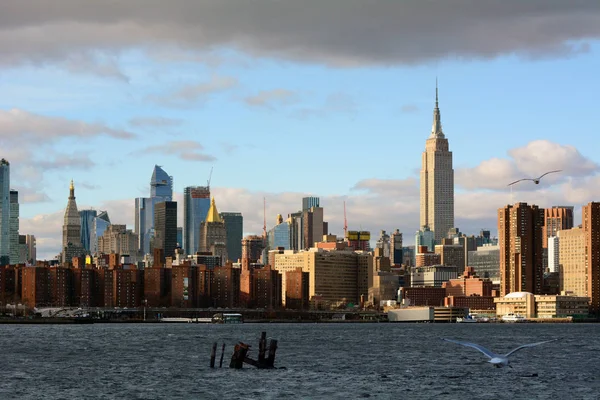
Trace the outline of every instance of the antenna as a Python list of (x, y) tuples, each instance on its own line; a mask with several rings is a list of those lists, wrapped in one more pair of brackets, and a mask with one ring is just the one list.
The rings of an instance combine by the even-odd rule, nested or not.
[(263, 215), (264, 219), (263, 228), (263, 237), (265, 238), (267, 237), (266, 224), (266, 199), (267, 198), (263, 197)]
[(210, 184), (212, 176), (213, 171), (213, 167), (212, 166), (209, 174), (209, 177), (207, 181), (207, 186), (210, 190)]
[(348, 228), (347, 224), (346, 211), (346, 203), (345, 201), (343, 202), (344, 208), (344, 238), (346, 238), (348, 237), (347, 232)]

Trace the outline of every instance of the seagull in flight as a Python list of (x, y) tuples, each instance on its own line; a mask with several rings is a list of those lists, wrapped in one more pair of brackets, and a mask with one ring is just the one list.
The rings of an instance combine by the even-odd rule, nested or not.
[(522, 345), (503, 355), (501, 354), (497, 354), (482, 346), (474, 343), (460, 341), (449, 339), (442, 338), (442, 340), (473, 348), (479, 351), (484, 354), (490, 359), (488, 362), (493, 364), (497, 368), (508, 366), (511, 368), (513, 367), (509, 365), (509, 361), (508, 357), (512, 354), (522, 349), (537, 346), (546, 343), (553, 342), (559, 339), (554, 339), (545, 341), (527, 344)]
[(536, 184), (539, 184), (540, 180), (545, 176), (549, 174), (554, 173), (560, 172), (563, 170), (552, 170), (554, 171), (549, 171), (536, 178), (526, 178), (520, 179), (509, 184), (506, 186), (510, 186), (514, 184), (519, 182), (528, 180), (532, 181)]

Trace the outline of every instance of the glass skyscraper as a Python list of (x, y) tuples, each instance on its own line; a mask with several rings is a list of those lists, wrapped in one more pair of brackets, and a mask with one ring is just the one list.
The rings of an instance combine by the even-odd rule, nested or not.
[(0, 161), (0, 265), (5, 265), (10, 263), (9, 259), (10, 237), (10, 165), (8, 161), (2, 158)]
[(10, 190), (10, 207), (9, 238), (9, 254), (10, 264), (15, 264), (19, 263), (20, 256), (19, 253), (19, 212), (18, 191)]
[(241, 213), (235, 212), (223, 212), (219, 214), (225, 223), (226, 233), (226, 244), (228, 259), (235, 262), (241, 259), (242, 252), (243, 224), (243, 217)]
[(102, 236), (109, 225), (111, 225), (110, 219), (106, 211), (101, 211), (93, 220), (93, 225), (90, 237), (90, 250), (91, 254), (96, 254), (98, 250), (98, 239)]
[(150, 254), (150, 244), (152, 240), (154, 232), (154, 205), (160, 202), (172, 201), (173, 178), (166, 173), (160, 166), (155, 165), (150, 183), (150, 198), (135, 198), (135, 233), (138, 233), (139, 247), (143, 254)]
[(274, 226), (270, 231), (268, 236), (269, 244), (269, 249), (274, 250), (281, 248), (287, 250), (291, 250), (291, 224), (287, 222), (282, 222)]
[(302, 211), (306, 211), (311, 209), (313, 207), (320, 207), (319, 202), (320, 204), (320, 200), (319, 197), (304, 197), (302, 200)]
[(198, 252), (200, 241), (200, 229), (201, 223), (205, 220), (209, 210), (211, 202), (210, 197), (210, 188), (207, 186), (190, 186), (184, 188), (184, 206), (183, 247), (186, 254), (193, 255)]
[(91, 240), (93, 228), (93, 222), (97, 215), (97, 211), (91, 209), (89, 210), (83, 210), (79, 211), (81, 222), (81, 232), (80, 236), (81, 243), (86, 252), (91, 252)]

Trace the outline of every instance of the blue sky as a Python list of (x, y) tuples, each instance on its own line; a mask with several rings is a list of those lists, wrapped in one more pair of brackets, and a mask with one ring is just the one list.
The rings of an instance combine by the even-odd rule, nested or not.
[[(545, 207), (561, 204), (580, 205), (600, 199), (598, 171), (598, 131), (595, 115), (598, 92), (600, 9), (591, 1), (565, 11), (561, 5), (500, 7), (503, 12), (481, 5), (462, 12), (428, 7), (427, 3), (407, 2), (403, 5), (374, 1), (366, 12), (361, 2), (330, 0), (300, 13), (291, 2), (256, 1), (246, 14), (217, 2), (177, 2), (168, 10), (157, 1), (149, 11), (121, 5), (103, 8), (101, 13), (60, 0), (53, 12), (45, 13), (27, 2), (11, 2), (0, 23), (0, 84), (0, 155), (11, 162), (11, 184), (21, 192), (21, 233), (36, 234), (41, 258), (59, 253), (62, 219), (71, 177), (75, 181), (78, 206), (107, 210), (113, 222), (133, 225), (134, 197), (147, 196), (153, 164), (161, 165), (173, 177), (178, 198), (185, 185), (204, 185), (213, 166), (211, 185), (220, 211), (242, 211), (247, 234), (262, 230), (262, 200), (267, 199), (267, 225), (272, 227), (275, 215), (296, 212), (304, 195), (320, 195), (332, 233), (342, 234), (344, 200), (350, 228), (402, 230), (409, 245), (418, 226), (418, 172), (426, 139), (431, 128), (436, 76), (439, 81), (442, 124), (454, 155), (456, 190), (456, 225), (470, 235), (483, 228), (496, 231), (496, 209), (511, 201), (529, 201)], [(517, 187), (511, 195), (505, 185), (514, 178), (536, 175), (552, 168), (565, 170), (538, 187)], [(261, 20), (265, 14), (281, 12), (281, 23)], [(428, 17), (440, 21), (435, 29), (421, 27)]]

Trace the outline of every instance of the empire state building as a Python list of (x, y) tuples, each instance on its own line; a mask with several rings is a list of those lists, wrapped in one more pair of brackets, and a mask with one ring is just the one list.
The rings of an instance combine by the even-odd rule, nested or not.
[(436, 82), (436, 97), (431, 134), (426, 141), (425, 150), (422, 154), (422, 166), (420, 174), (420, 228), (427, 227), (434, 232), (436, 244), (441, 244), (441, 240), (447, 236), (450, 229), (454, 227), (454, 175), (452, 159), (452, 154), (449, 150), (449, 144), (442, 130), (440, 111), (438, 105), (438, 91)]

